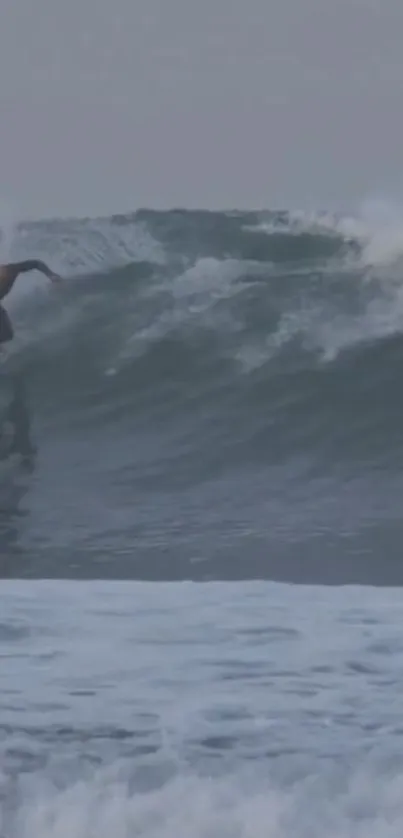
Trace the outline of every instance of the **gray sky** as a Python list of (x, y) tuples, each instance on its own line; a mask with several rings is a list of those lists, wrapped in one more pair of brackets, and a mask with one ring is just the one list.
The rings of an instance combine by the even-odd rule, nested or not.
[(269, 207), (325, 207), (348, 206), (370, 197), (403, 197), (403, 0), (112, 0), (0, 0), (1, 205), (12, 205), (18, 214), (73, 214), (124, 211), (140, 206)]

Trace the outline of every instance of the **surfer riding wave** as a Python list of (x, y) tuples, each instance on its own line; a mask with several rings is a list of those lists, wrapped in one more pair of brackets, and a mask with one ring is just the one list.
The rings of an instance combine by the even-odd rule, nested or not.
[[(46, 264), (39, 260), (28, 260), (20, 262), (4, 264), (0, 266), (0, 300), (3, 300), (6, 295), (10, 292), (17, 278), (20, 274), (35, 270), (39, 271), (47, 277), (53, 282), (60, 282), (60, 277), (48, 268)], [(0, 345), (12, 340), (14, 335), (14, 331), (8, 314), (0, 303)]]

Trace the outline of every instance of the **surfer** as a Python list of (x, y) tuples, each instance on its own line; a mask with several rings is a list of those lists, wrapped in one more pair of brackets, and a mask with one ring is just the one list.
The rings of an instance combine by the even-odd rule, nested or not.
[[(49, 278), (52, 282), (56, 282), (60, 280), (59, 276), (50, 270), (46, 264), (39, 260), (28, 260), (20, 262), (0, 265), (0, 300), (2, 300), (11, 290), (19, 274), (35, 270), (39, 271)], [(14, 335), (13, 328), (8, 314), (1, 304), (0, 307), (0, 344), (10, 341)]]

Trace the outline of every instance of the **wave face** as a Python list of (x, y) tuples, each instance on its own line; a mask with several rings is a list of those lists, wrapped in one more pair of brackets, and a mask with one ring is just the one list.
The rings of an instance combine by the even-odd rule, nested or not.
[[(277, 580), (398, 584), (403, 580), (400, 558), (403, 439), (402, 369), (403, 365), (403, 224), (376, 226), (353, 219), (280, 213), (138, 212), (132, 216), (24, 224), (15, 231), (3, 258), (41, 257), (67, 277), (62, 289), (55, 291), (35, 275), (22, 278), (6, 302), (17, 332), (1, 377), (4, 417), (9, 419), (2, 448), (0, 542), (3, 576), (67, 576), (156, 579), (220, 579), (265, 577)], [(21, 457), (25, 472), (10, 450)]]

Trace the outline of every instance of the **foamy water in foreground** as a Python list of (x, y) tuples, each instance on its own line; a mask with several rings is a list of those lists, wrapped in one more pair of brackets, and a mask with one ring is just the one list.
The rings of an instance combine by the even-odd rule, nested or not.
[(12, 582), (1, 585), (0, 678), (1, 834), (10, 838), (143, 838), (274, 838), (399, 836), (403, 827), (403, 779), (401, 693), (403, 678), (403, 603), (399, 590), (300, 588), (266, 583), (222, 584)]

